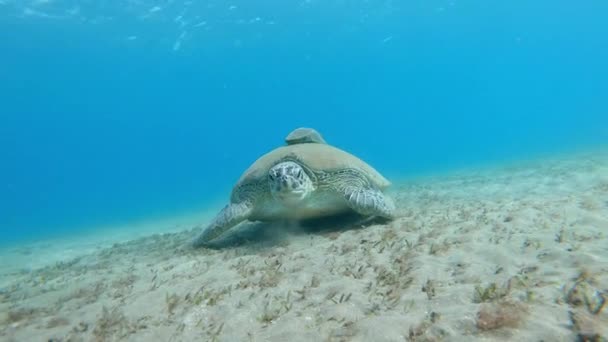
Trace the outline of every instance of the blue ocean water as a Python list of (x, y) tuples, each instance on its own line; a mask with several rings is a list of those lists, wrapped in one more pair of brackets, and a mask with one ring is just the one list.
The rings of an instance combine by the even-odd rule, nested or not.
[(70, 233), (92, 227), (194, 211), (228, 198), (229, 190), (242, 171), (261, 154), (278, 145), (292, 128), (307, 126), (318, 128), (328, 141), (358, 155), (392, 178), (603, 145), (608, 139), (608, 26), (605, 21), (608, 5), (605, 1), (420, 1), (362, 0), (248, 1), (238, 0), (204, 1), (124, 1), (102, 2), (56, 0), (0, 1), (0, 240), (8, 242)]

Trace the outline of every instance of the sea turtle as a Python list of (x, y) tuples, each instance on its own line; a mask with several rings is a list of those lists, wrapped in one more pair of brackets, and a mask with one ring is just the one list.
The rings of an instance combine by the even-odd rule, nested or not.
[[(392, 184), (371, 166), (347, 152), (325, 143), (320, 134), (312, 129), (300, 128), (292, 132), (286, 139), (287, 145), (279, 147), (260, 157), (244, 172), (232, 190), (229, 204), (222, 209), (213, 220), (191, 243), (196, 247), (207, 244), (244, 220), (256, 221), (297, 220), (323, 217), (353, 211), (364, 216), (392, 219), (394, 214), (395, 206), (391, 198), (382, 192)], [(296, 142), (291, 136), (306, 136), (303, 140), (311, 143)]]

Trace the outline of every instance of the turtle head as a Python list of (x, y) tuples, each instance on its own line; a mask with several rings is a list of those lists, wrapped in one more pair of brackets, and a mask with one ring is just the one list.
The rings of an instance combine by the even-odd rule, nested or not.
[(294, 205), (307, 198), (309, 194), (313, 191), (313, 183), (311, 179), (307, 174), (301, 165), (291, 161), (285, 161), (274, 166), (269, 170), (268, 177), (271, 192), (274, 198), (288, 205)]

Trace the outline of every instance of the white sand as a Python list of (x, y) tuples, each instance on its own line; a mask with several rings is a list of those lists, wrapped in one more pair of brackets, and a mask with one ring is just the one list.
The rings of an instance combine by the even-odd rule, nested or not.
[(3, 244), (0, 248), (0, 289), (15, 281), (6, 275), (28, 272), (58, 263), (71, 261), (75, 258), (108, 248), (117, 243), (122, 243), (154, 234), (179, 232), (207, 221), (216, 213), (208, 211), (194, 214), (183, 214), (178, 216), (152, 220), (135, 220), (127, 224), (116, 226), (89, 228), (80, 232), (75, 232), (71, 236), (56, 237), (35, 241), (28, 241), (12, 245)]
[(244, 224), (222, 248), (192, 250), (185, 245), (199, 230), (152, 235), (98, 249), (87, 249), (88, 253), (55, 265), (3, 275), (0, 291), (0, 340), (9, 341), (284, 341), (572, 341), (582, 338), (599, 341), (608, 339), (608, 310), (601, 304), (608, 295), (608, 152), (598, 152), (522, 165), (411, 181), (395, 185), (394, 193), (403, 216), (393, 222), (362, 227), (329, 224), (322, 229)]

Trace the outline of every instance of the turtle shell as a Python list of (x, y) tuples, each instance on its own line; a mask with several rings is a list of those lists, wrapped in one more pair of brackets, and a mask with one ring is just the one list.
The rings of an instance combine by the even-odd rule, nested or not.
[(236, 189), (241, 184), (261, 179), (267, 177), (269, 169), (284, 159), (294, 159), (313, 170), (326, 171), (345, 169), (357, 169), (367, 176), (371, 183), (381, 189), (387, 188), (391, 183), (374, 168), (357, 157), (345, 151), (330, 145), (314, 143), (306, 143), (283, 146), (275, 149), (257, 159), (241, 176), (235, 187)]

